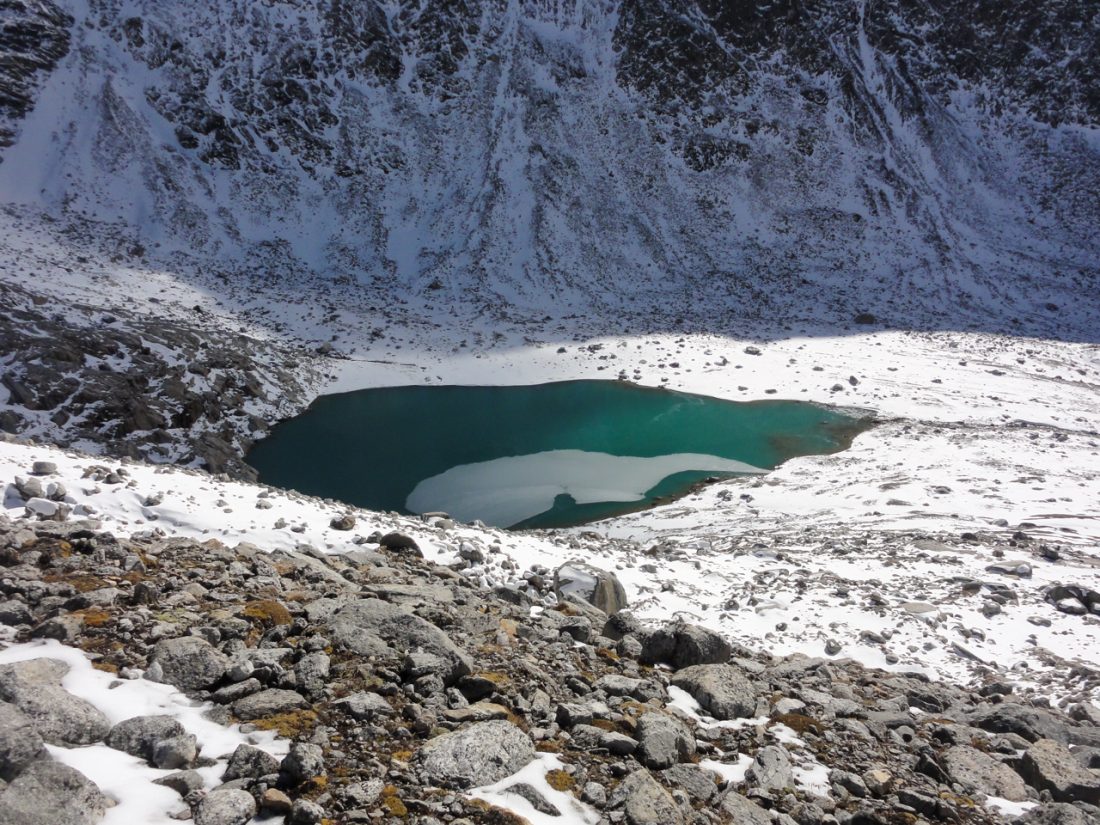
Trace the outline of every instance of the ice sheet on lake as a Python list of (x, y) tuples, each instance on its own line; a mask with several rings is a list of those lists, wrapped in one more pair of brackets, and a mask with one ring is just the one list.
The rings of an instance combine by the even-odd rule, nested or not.
[(558, 495), (568, 494), (579, 504), (605, 502), (632, 502), (644, 498), (646, 492), (669, 476), (686, 471), (748, 473), (761, 473), (766, 471), (743, 462), (706, 454), (682, 453), (651, 457), (622, 456), (578, 450), (554, 450), (457, 466), (420, 482), (407, 498), (406, 507), (413, 512), (445, 511), (462, 522), (477, 519), (496, 525), (512, 525), (549, 510)]

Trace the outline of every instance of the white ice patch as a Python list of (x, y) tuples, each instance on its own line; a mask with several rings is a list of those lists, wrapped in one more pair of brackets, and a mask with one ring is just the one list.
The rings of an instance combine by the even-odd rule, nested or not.
[(1039, 803), (1028, 801), (1013, 801), (1000, 797), (990, 796), (985, 799), (984, 805), (986, 808), (994, 810), (1009, 818), (1014, 818), (1022, 815), (1033, 808)]
[(458, 466), (420, 482), (407, 498), (406, 507), (413, 512), (444, 511), (463, 521), (478, 519), (497, 525), (512, 525), (549, 510), (558, 495), (568, 494), (579, 504), (606, 502), (631, 502), (643, 499), (646, 492), (671, 475), (687, 471), (757, 474), (766, 471), (743, 462), (704, 454), (682, 453), (653, 457), (617, 456), (606, 453), (575, 450), (553, 450), (528, 455), (507, 457)]
[(718, 774), (724, 780), (734, 785), (739, 784), (745, 780), (746, 773), (753, 761), (751, 757), (740, 753), (736, 755), (737, 761), (733, 763), (720, 762), (715, 760), (705, 759), (699, 762), (700, 767)]
[[(550, 787), (545, 775), (552, 770), (563, 770), (564, 764), (555, 754), (541, 753), (534, 760), (514, 774), (493, 784), (467, 791), (467, 795), (512, 812), (524, 818), (533, 825), (593, 825), (601, 819), (599, 813), (570, 794)], [(532, 787), (548, 802), (561, 812), (561, 816), (553, 816), (537, 811), (531, 803), (516, 794), (504, 792), (509, 788), (522, 782)]]

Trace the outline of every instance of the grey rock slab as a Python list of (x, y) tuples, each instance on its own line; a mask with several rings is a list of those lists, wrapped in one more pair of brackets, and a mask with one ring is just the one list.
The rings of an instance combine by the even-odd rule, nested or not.
[(194, 811), (194, 825), (246, 825), (257, 812), (257, 806), (251, 794), (246, 791), (238, 789), (215, 789), (209, 793), (199, 802)]
[(441, 662), (439, 675), (448, 685), (472, 671), (473, 663), (469, 656), (441, 630), (403, 606), (391, 604), (377, 599), (360, 599), (348, 603), (335, 611), (330, 620), (333, 641), (342, 647), (363, 656), (382, 655), (392, 651), (404, 658), (406, 654), (419, 651), (435, 656)]
[(668, 792), (644, 767), (632, 773), (622, 780), (613, 790), (608, 800), (607, 808), (616, 808), (621, 806), (630, 825), (683, 825), (684, 817), (679, 807)]
[(102, 817), (107, 807), (107, 800), (96, 785), (78, 771), (60, 763), (48, 760), (39, 760), (29, 765), (0, 792), (0, 821), (6, 825), (92, 825)]
[(1050, 791), (1056, 802), (1070, 802), (1081, 801), (1095, 805), (1100, 804), (1100, 774), (1080, 765), (1070, 751), (1060, 743), (1044, 739), (1034, 743), (1022, 756), (1018, 769), (1022, 777), (1036, 789)]
[(234, 751), (227, 763), (225, 771), (222, 777), (222, 781), (229, 781), (240, 778), (255, 778), (279, 772), (280, 760), (263, 750), (247, 744), (240, 744)]
[(692, 799), (702, 802), (707, 802), (718, 793), (718, 782), (720, 778), (717, 774), (694, 765), (681, 763), (673, 766), (663, 771), (662, 775), (668, 786), (685, 790)]
[(248, 721), (306, 707), (307, 703), (304, 697), (295, 691), (271, 688), (261, 691), (242, 698), (233, 704), (233, 711), (237, 717), (244, 721)]
[(13, 705), (32, 721), (39, 734), (47, 743), (59, 745), (87, 745), (102, 740), (111, 727), (104, 714), (88, 702), (69, 693), (60, 686), (61, 680), (69, 670), (69, 666), (61, 661), (43, 658), (0, 665), (0, 699)]
[(729, 790), (718, 801), (717, 808), (729, 816), (736, 825), (771, 825), (771, 817), (768, 811), (733, 790)]
[(174, 790), (182, 796), (203, 787), (204, 783), (203, 776), (194, 770), (186, 770), (176, 772), (160, 778), (153, 780), (154, 784), (165, 786)]
[(756, 754), (746, 773), (746, 780), (749, 785), (766, 790), (780, 790), (793, 786), (793, 778), (790, 761), (786, 752), (782, 747), (775, 745), (769, 745), (759, 750)]
[(421, 768), (427, 782), (444, 787), (464, 788), (493, 783), (516, 772), (535, 758), (535, 751), (529, 736), (507, 721), (495, 720), (473, 724), (468, 727), (436, 737), (425, 743), (420, 750)]
[(220, 680), (229, 668), (229, 659), (205, 640), (194, 636), (159, 641), (154, 647), (151, 656), (151, 661), (159, 666), (160, 680), (186, 691), (198, 690), (211, 687)]
[(190, 767), (196, 762), (199, 750), (196, 737), (192, 734), (183, 734), (178, 736), (166, 738), (157, 742), (154, 747), (150, 761), (155, 768), (168, 770), (177, 770)]
[(688, 760), (695, 752), (695, 741), (691, 731), (685, 724), (664, 713), (657, 711), (653, 711), (643, 714), (638, 721), (635, 733), (638, 743), (637, 756), (642, 763), (651, 769), (665, 769), (679, 762)]
[(1011, 768), (986, 753), (967, 745), (957, 745), (946, 750), (942, 755), (942, 763), (952, 781), (962, 786), (968, 794), (981, 793), (991, 796), (1001, 797), (1012, 801), (1025, 801), (1027, 797), (1027, 788), (1020, 776)]
[(1004, 702), (997, 704), (980, 706), (965, 719), (969, 724), (990, 732), (1001, 733), (1015, 733), (1030, 742), (1035, 742), (1041, 739), (1049, 739), (1064, 743), (1070, 741), (1066, 723), (1049, 711), (1013, 702)]
[(119, 722), (110, 731), (106, 737), (106, 743), (109, 747), (120, 750), (148, 761), (152, 759), (156, 744), (163, 740), (183, 735), (185, 731), (183, 727), (175, 718), (165, 715), (149, 715), (133, 717)]
[(44, 742), (34, 726), (33, 721), (10, 703), (0, 701), (0, 780), (10, 781), (32, 762), (44, 754)]
[(316, 744), (301, 742), (293, 742), (290, 747), (288, 754), (282, 761), (279, 770), (280, 775), (292, 785), (296, 785), (316, 777), (324, 776), (326, 772), (322, 748)]
[(378, 694), (364, 691), (355, 693), (333, 702), (333, 707), (343, 710), (356, 719), (371, 719), (378, 716), (391, 716), (395, 714), (394, 708), (385, 698)]
[(1068, 803), (1048, 803), (1032, 808), (1014, 821), (1014, 825), (1096, 825), (1096, 818), (1090, 817), (1081, 809)]
[(671, 679), (671, 684), (686, 691), (713, 717), (722, 720), (750, 717), (754, 714), (756, 706), (756, 693), (752, 686), (737, 667), (727, 664), (704, 664), (685, 668), (676, 672)]

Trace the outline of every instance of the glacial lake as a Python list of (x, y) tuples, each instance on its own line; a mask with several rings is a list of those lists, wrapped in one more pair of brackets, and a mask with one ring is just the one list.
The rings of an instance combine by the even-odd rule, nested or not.
[(498, 527), (524, 528), (573, 526), (644, 508), (681, 496), (704, 480), (766, 472), (791, 457), (844, 450), (867, 422), (824, 406), (790, 401), (735, 402), (612, 381), (584, 380), (524, 386), (413, 386), (372, 389), (319, 397), (302, 415), (276, 425), (269, 437), (257, 443), (247, 456), (262, 482), (371, 509), (407, 513), (444, 512), (461, 521), (479, 520)]

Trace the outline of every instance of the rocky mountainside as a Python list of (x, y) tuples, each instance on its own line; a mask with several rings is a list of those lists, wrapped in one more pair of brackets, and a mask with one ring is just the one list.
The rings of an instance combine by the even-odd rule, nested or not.
[(154, 263), (185, 253), (220, 273), (259, 263), (270, 272), (311, 272), (392, 293), (535, 306), (552, 290), (560, 307), (613, 305), (649, 296), (674, 310), (703, 295), (737, 315), (844, 319), (863, 309), (893, 324), (972, 325), (1080, 337), (1061, 317), (1064, 307), (1083, 300), (1096, 310), (1100, 171), (1097, 3), (1091, 0), (1020, 4), (867, 0), (796, 2), (473, 0), (408, 4), (370, 0), (187, 3), (158, 0), (7, 0), (2, 7), (0, 94), (5, 134), (0, 179), (5, 200), (97, 234), (126, 230), (139, 239)]
[[(647, 627), (631, 616), (612, 575), (576, 564), (530, 571), (522, 587), (479, 587), (477, 557), (447, 567), (425, 563), (415, 541), (397, 532), (360, 537), (344, 553), (327, 553), (302, 545), (295, 552), (180, 538), (153, 531), (120, 539), (95, 522), (0, 518), (0, 630), (16, 644), (0, 654), (0, 818), (8, 825), (93, 825), (107, 816), (150, 823), (192, 818), (197, 825), (243, 825), (258, 813), (297, 825), (370, 822), (627, 825), (921, 825), (925, 823), (1001, 823), (1007, 814), (1027, 825), (1091, 825), (1100, 813), (1100, 711), (1086, 701), (1063, 703), (1067, 716), (1042, 696), (993, 679), (973, 692), (910, 674), (873, 671), (843, 658), (775, 657), (733, 646), (711, 630), (683, 621)], [(54, 467), (38, 461), (32, 477), (49, 484)], [(203, 703), (200, 715), (164, 683)], [(233, 723), (240, 739), (218, 737), (219, 726)], [(156, 703), (136, 701), (152, 689)]]

